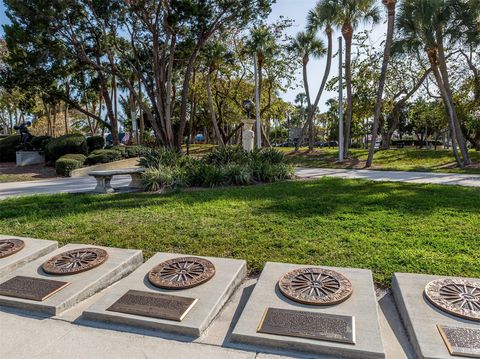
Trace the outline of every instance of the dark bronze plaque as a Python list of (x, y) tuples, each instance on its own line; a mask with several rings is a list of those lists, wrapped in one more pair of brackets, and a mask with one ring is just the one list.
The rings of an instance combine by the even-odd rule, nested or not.
[(303, 311), (268, 308), (265, 313), (257, 331), (262, 333), (319, 340), (337, 342), (351, 344), (355, 344), (355, 328), (354, 317), (350, 316), (336, 315)]
[(47, 273), (55, 275), (71, 275), (87, 271), (103, 264), (108, 258), (108, 254), (105, 250), (97, 248), (82, 248), (68, 251), (53, 257), (43, 264), (43, 270)]
[(156, 287), (167, 289), (186, 289), (201, 285), (211, 279), (215, 274), (215, 268), (212, 262), (202, 258), (192, 257), (185, 257), (181, 258), (175, 258), (161, 263), (152, 269), (148, 274), (149, 281)]
[(451, 355), (461, 356), (475, 358), (480, 358), (480, 329), (466, 328), (454, 327), (438, 325), (438, 328), (446, 344)]
[(25, 242), (19, 239), (12, 238), (10, 239), (6, 239), (0, 240), (0, 259), (3, 258), (7, 257), (16, 253), (22, 250), (25, 246)]
[(198, 299), (168, 295), (160, 293), (146, 292), (142, 291), (130, 290), (111, 306), (106, 310), (116, 312), (175, 321), (181, 322), (198, 300)]
[(0, 295), (38, 301), (43, 301), (69, 285), (69, 283), (65, 282), (22, 276), (16, 276), (0, 285)]
[(283, 295), (292, 300), (303, 304), (314, 305), (333, 305), (344, 301), (350, 297), (353, 291), (351, 282), (346, 277), (339, 273), (334, 271), (320, 268), (301, 268), (287, 273), (279, 280), (279, 289)]
[(425, 290), (425, 294), (429, 301), (438, 308), (450, 314), (467, 319), (472, 320), (480, 321), (480, 280), (457, 278), (444, 278), (446, 279), (435, 280), (427, 284)]

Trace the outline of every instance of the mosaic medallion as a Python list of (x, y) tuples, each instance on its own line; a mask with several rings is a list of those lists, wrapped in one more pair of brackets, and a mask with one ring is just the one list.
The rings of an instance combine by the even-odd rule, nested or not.
[(279, 282), (279, 289), (283, 295), (292, 300), (303, 304), (314, 305), (331, 305), (341, 303), (350, 297), (353, 291), (351, 282), (346, 277), (339, 273), (334, 271), (320, 268), (305, 268), (291, 271), (284, 275)]
[(43, 264), (43, 269), (46, 273), (58, 275), (71, 275), (87, 271), (103, 264), (108, 258), (108, 254), (105, 250), (97, 248), (81, 248), (62, 253), (52, 258)]
[(467, 279), (453, 279), (447, 278), (430, 282), (425, 289), (425, 295), (432, 304), (442, 310), (450, 314), (467, 319), (480, 321), (480, 281)]
[(212, 278), (215, 274), (215, 268), (212, 262), (205, 259), (194, 257), (185, 257), (181, 258), (177, 258), (165, 261), (155, 267), (149, 272), (148, 277), (149, 281), (156, 287), (167, 289), (185, 289), (194, 287), (203, 284)]
[(22, 250), (25, 246), (25, 242), (19, 239), (11, 238), (13, 239), (6, 239), (0, 240), (0, 259), (3, 258), (7, 257), (16, 253)]

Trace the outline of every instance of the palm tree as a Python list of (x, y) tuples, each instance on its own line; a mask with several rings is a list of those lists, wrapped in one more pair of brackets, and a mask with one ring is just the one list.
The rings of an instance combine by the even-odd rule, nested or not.
[(353, 114), (352, 72), (351, 65), (352, 42), (355, 29), (362, 23), (378, 23), (380, 19), (379, 10), (375, 5), (376, 0), (324, 0), (326, 5), (332, 9), (332, 23), (341, 29), (342, 35), (345, 41), (345, 75), (347, 94), (347, 105), (345, 129), (344, 153), (347, 158), (349, 153), (351, 130)]
[(324, 29), (327, 39), (327, 61), (322, 82), (314, 102), (310, 109), (307, 120), (309, 123), (312, 122), (316, 112), (322, 95), (324, 91), (330, 74), (333, 55), (333, 25), (332, 20), (334, 12), (334, 8), (331, 6), (331, 2), (325, 0), (321, 0), (314, 9), (309, 12), (307, 20), (307, 27), (308, 31), (315, 33), (322, 29)]
[[(312, 110), (312, 106), (310, 94), (310, 90), (308, 80), (308, 65), (311, 58), (318, 58), (324, 55), (326, 51), (323, 41), (316, 36), (313, 32), (300, 32), (293, 40), (291, 46), (292, 50), (302, 59), (303, 79), (306, 98), (308, 111), (307, 124), (309, 128), (309, 150), (312, 151), (314, 147), (314, 123), (313, 118), (315, 117), (309, 114), (316, 112)], [(300, 141), (303, 140), (303, 135), (304, 131), (302, 130)]]
[(224, 141), (219, 127), (213, 102), (212, 89), (211, 85), (212, 81), (212, 76), (218, 69), (220, 65), (226, 61), (230, 61), (231, 55), (227, 50), (225, 46), (219, 42), (210, 42), (206, 47), (204, 51), (205, 63), (207, 71), (207, 75), (206, 79), (207, 85), (207, 91), (209, 110), (213, 128), (214, 129), (214, 133), (219, 145), (222, 147), (224, 146)]
[[(439, 90), (447, 112), (452, 140), (452, 147), (458, 166), (463, 167), (470, 164), (466, 142), (458, 118), (452, 94), (445, 47), (445, 43), (455, 44), (459, 42), (471, 33), (465, 29), (472, 25), (471, 21), (478, 21), (478, 19), (473, 20), (466, 2), (457, 0), (402, 0), (397, 20), (397, 26), (401, 39), (394, 44), (395, 48), (401, 51), (417, 53), (419, 51), (424, 51), (428, 58)], [(463, 158), (463, 163), (458, 153), (457, 146), (459, 147)]]
[(385, 6), (387, 10), (387, 17), (388, 21), (387, 34), (380, 77), (374, 114), (374, 118), (371, 142), (366, 167), (371, 167), (373, 160), (377, 138), (382, 107), (383, 101), (382, 101), (385, 85), (387, 75), (388, 65), (390, 58), (393, 41), (395, 22), (396, 0), (383, 0), (382, 2)]

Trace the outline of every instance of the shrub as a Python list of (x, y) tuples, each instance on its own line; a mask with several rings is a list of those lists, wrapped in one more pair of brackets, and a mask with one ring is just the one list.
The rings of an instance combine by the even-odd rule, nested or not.
[(101, 136), (91, 136), (86, 139), (89, 153), (94, 152), (92, 151), (103, 149), (105, 145), (105, 139)]
[(93, 165), (103, 163), (108, 163), (117, 161), (122, 159), (123, 158), (121, 152), (120, 152), (116, 150), (109, 149), (106, 149), (102, 150), (97, 150), (93, 152), (87, 157), (86, 162), (87, 165)]
[(66, 154), (81, 154), (88, 155), (88, 148), (86, 140), (83, 135), (75, 134), (66, 135), (56, 138), (51, 139), (45, 146), (45, 151), (46, 157), (48, 161), (55, 161), (61, 157)]
[(226, 165), (232, 163), (246, 163), (249, 158), (249, 153), (242, 148), (237, 146), (228, 146), (224, 147), (218, 147), (213, 149), (210, 153), (206, 155), (204, 159), (206, 163), (210, 164), (221, 165)]
[(44, 151), (46, 146), (51, 139), (53, 137), (49, 136), (36, 136), (38, 137), (33, 137), (30, 142), (31, 145), (33, 149), (37, 150)]
[(190, 170), (189, 175), (190, 181), (192, 185), (197, 186), (211, 187), (220, 186), (224, 185), (228, 183), (226, 176), (226, 172), (219, 166), (201, 162), (197, 166), (193, 166)]
[(143, 176), (144, 185), (146, 190), (155, 192), (164, 189), (174, 189), (188, 186), (188, 181), (187, 174), (185, 170), (177, 167), (172, 167), (162, 166), (158, 168), (151, 168), (147, 169)]
[(71, 176), (71, 172), (76, 169), (83, 167), (87, 156), (80, 154), (67, 154), (56, 161), (55, 166), (56, 174), (62, 176), (67, 177)]
[(21, 144), (21, 140), (19, 135), (12, 135), (7, 137), (0, 140), (0, 162), (16, 162), (16, 152)]
[(150, 148), (144, 146), (138, 145), (134, 145), (132, 146), (127, 146), (125, 147), (126, 153), (126, 157), (129, 158), (141, 157), (146, 155), (149, 153), (150, 149)]
[(230, 185), (247, 185), (253, 183), (253, 174), (251, 168), (248, 166), (236, 164), (230, 164), (224, 168), (224, 175), (226, 179)]
[(268, 163), (273, 164), (279, 164), (284, 163), (286, 162), (286, 158), (285, 154), (273, 148), (266, 148), (264, 149), (256, 150), (251, 153), (251, 157), (255, 160), (257, 160)]
[(142, 157), (139, 162), (141, 167), (150, 168), (158, 168), (162, 166), (173, 167), (177, 165), (181, 157), (183, 157), (181, 154), (174, 150), (166, 149), (149, 149)]
[(115, 145), (108, 148), (110, 150), (114, 150), (120, 152), (122, 157), (125, 158), (127, 157), (126, 148), (126, 146), (119, 145)]

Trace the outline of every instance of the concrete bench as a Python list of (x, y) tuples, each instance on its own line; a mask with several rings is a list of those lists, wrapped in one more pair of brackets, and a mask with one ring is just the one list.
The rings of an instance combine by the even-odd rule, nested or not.
[(134, 189), (138, 189), (142, 188), (142, 175), (146, 170), (143, 168), (131, 168), (129, 169), (110, 170), (102, 171), (93, 171), (87, 174), (93, 177), (97, 180), (97, 185), (94, 191), (97, 193), (111, 193), (115, 191), (111, 185), (111, 181), (114, 176), (126, 175), (130, 175), (132, 179), (128, 187)]

